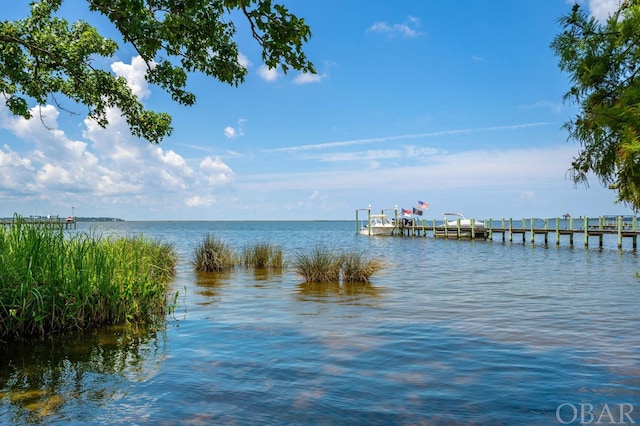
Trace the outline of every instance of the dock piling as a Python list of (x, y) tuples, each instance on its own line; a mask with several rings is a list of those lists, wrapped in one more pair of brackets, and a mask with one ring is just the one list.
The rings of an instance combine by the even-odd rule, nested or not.
[[(522, 234), (522, 243), (530, 242), (535, 245), (537, 235), (544, 235), (544, 244), (548, 246), (550, 233), (555, 235), (555, 245), (559, 246), (564, 235), (569, 237), (569, 245), (574, 246), (574, 236), (582, 234), (584, 247), (589, 247), (591, 237), (598, 237), (598, 246), (603, 248), (605, 235), (615, 236), (617, 247), (621, 250), (625, 238), (631, 238), (633, 250), (637, 249), (637, 241), (640, 234), (637, 217), (610, 216), (596, 218), (582, 217), (577, 221), (567, 215), (563, 218), (558, 217), (551, 219), (522, 218), (519, 224), (511, 218), (497, 221), (490, 219), (484, 222), (486, 230), (479, 234), (475, 226), (482, 221), (470, 218), (471, 228), (461, 226), (461, 222), (458, 218), (455, 223), (450, 224), (445, 220), (432, 220), (415, 218), (411, 221), (405, 222), (398, 220), (397, 212), (395, 216), (396, 228), (393, 233), (394, 236), (418, 236), (451, 239), (487, 239), (493, 241), (496, 234), (500, 234), (503, 244), (507, 239), (507, 233), (509, 243), (513, 243), (514, 235)], [(356, 233), (359, 233), (359, 221), (364, 219), (356, 209)], [(359, 209), (367, 211), (367, 224), (371, 219), (371, 209)], [(555, 224), (550, 226), (550, 220), (554, 220)]]

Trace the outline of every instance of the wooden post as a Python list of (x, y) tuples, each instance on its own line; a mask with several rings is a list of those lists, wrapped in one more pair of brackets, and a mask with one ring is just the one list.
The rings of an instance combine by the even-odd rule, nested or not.
[(560, 245), (560, 238), (559, 227), (560, 219), (558, 216), (556, 219), (556, 244), (557, 246)]
[(470, 221), (471, 225), (471, 239), (475, 239), (475, 219), (472, 218)]
[(545, 245), (549, 244), (548, 243), (548, 218), (545, 218), (544, 223), (545, 223), (544, 230), (545, 228), (544, 239)]
[(535, 239), (534, 234), (535, 236), (534, 229), (534, 220), (532, 217), (530, 220), (530, 225), (531, 239), (531, 243), (534, 243), (535, 241)]
[(622, 234), (623, 220), (622, 216), (618, 216), (617, 226), (618, 236), (618, 247), (619, 249), (622, 248)]
[(588, 225), (589, 221), (588, 217), (585, 217), (584, 220), (584, 246), (587, 247), (588, 247)]
[(510, 237), (509, 238), (509, 242), (511, 243), (513, 239), (513, 234), (512, 230), (513, 228), (513, 220), (511, 217), (509, 220), (509, 233)]
[(569, 228), (572, 232), (570, 234), (570, 245), (573, 246), (574, 242), (573, 224), (573, 218), (572, 216), (569, 220)]

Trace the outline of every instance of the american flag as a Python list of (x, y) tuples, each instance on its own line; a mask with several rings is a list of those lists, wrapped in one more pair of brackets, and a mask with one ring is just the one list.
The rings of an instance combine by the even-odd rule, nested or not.
[(423, 209), (427, 209), (429, 208), (429, 204), (425, 202), (421, 201), (418, 201), (418, 208)]

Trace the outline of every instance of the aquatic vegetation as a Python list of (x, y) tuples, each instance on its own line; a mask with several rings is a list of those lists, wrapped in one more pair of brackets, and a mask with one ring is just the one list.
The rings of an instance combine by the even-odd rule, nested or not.
[(99, 325), (124, 323), (131, 321), (150, 321), (160, 317), (167, 310), (166, 286), (174, 275), (177, 257), (172, 246), (141, 237), (131, 238), (103, 238), (83, 233), (66, 237), (62, 229), (27, 224), (23, 219), (18, 218), (11, 226), (0, 228), (0, 339), (45, 334), (71, 329), (83, 329)]
[(253, 245), (243, 248), (242, 255), (243, 264), (247, 267), (264, 268), (282, 268), (284, 265), (284, 254), (282, 248), (270, 243), (264, 242), (258, 242)]
[(345, 282), (361, 282), (368, 283), (371, 277), (382, 269), (383, 269), (384, 265), (382, 261), (378, 259), (369, 259), (356, 252), (351, 252), (343, 254), (342, 277)]
[(338, 282), (342, 276), (343, 282), (357, 283), (356, 282), (368, 283), (371, 277), (385, 267), (383, 262), (377, 259), (369, 259), (356, 252), (348, 252), (344, 253), (321, 246), (317, 246), (308, 254), (303, 252), (299, 252), (295, 255), (294, 264), (294, 270), (308, 282)]
[(194, 249), (194, 258), (193, 263), (195, 267), (196, 271), (205, 272), (221, 271), (230, 269), (236, 266), (238, 262), (235, 252), (229, 244), (223, 240), (213, 235), (208, 234), (203, 241)]
[(342, 263), (342, 254), (333, 250), (327, 248), (323, 246), (316, 246), (309, 254), (302, 252), (296, 253), (294, 259), (294, 270), (308, 282), (326, 282), (339, 281), (340, 274)]

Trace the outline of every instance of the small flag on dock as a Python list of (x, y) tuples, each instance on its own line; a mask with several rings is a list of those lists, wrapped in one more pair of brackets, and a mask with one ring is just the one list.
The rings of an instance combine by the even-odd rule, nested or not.
[(421, 201), (418, 201), (418, 208), (421, 209), (427, 209), (429, 208), (429, 204), (425, 202)]
[(419, 209), (415, 208), (413, 208), (413, 214), (418, 215), (423, 215), (423, 211)]

